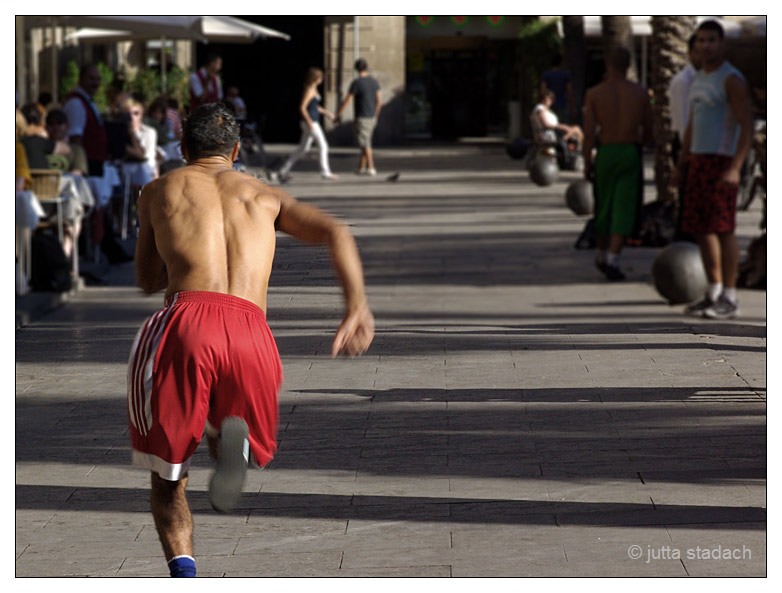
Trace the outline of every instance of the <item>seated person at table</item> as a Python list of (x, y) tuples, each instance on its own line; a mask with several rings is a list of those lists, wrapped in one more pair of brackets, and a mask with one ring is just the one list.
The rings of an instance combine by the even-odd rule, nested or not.
[(158, 177), (157, 152), (157, 131), (152, 127), (145, 124), (143, 120), (144, 108), (141, 102), (131, 97), (124, 102), (122, 107), (129, 123), (128, 143), (126, 147), (125, 162), (123, 166), (125, 174), (130, 176), (131, 184), (140, 188)]
[(157, 133), (157, 142), (158, 164), (162, 163), (169, 160), (181, 160), (182, 156), (180, 148), (180, 142), (176, 137), (171, 122), (167, 116), (167, 104), (165, 98), (161, 97), (151, 103), (148, 108), (145, 123), (154, 128)]
[[(62, 199), (63, 231), (63, 250), (69, 257), (81, 232), (82, 222), (86, 212), (94, 206), (95, 201), (88, 183), (81, 175), (87, 168), (86, 155), (82, 147), (78, 145), (71, 147), (67, 139), (67, 118), (64, 112), (58, 109), (46, 114), (39, 104), (29, 103), (22, 107), (22, 112), (28, 123), (26, 134), (21, 139), (31, 169), (57, 169), (63, 172), (58, 195)], [(76, 164), (75, 158), (79, 159), (78, 166), (71, 166)]]
[(21, 140), (26, 152), (28, 164), (31, 169), (50, 169), (47, 156), (55, 150), (55, 141), (50, 139), (44, 125), (45, 114), (42, 108), (36, 103), (28, 103), (22, 106), (21, 111), (26, 123), (26, 127), (22, 135)]
[(540, 101), (533, 110), (530, 117), (533, 133), (533, 138), (536, 145), (556, 145), (562, 141), (575, 140), (579, 147), (583, 140), (583, 132), (579, 126), (572, 126), (560, 123), (558, 118), (551, 108), (555, 98), (553, 91), (544, 91), (541, 95)]
[(68, 139), (68, 121), (66, 113), (60, 109), (53, 109), (46, 114), (46, 130), (50, 139), (56, 143), (53, 152), (48, 155), (49, 166), (77, 175), (86, 175), (88, 169), (87, 158), (83, 146), (76, 144), (71, 144)]

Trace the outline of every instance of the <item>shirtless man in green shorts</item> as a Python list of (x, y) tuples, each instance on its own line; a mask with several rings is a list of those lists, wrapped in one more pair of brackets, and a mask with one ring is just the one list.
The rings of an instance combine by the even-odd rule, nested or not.
[[(606, 78), (587, 92), (584, 105), (583, 124), (584, 137), (583, 148), (585, 179), (594, 180), (595, 208), (595, 228), (598, 252), (596, 264), (609, 281), (623, 280), (626, 276), (619, 266), (619, 256), (627, 238), (634, 233), (643, 198), (643, 177), (642, 146), (652, 141), (652, 111), (647, 91), (643, 86), (628, 80), (626, 76), (630, 63), (630, 53), (626, 48), (617, 47), (606, 57)], [(597, 155), (593, 162), (593, 151), (596, 147)]]

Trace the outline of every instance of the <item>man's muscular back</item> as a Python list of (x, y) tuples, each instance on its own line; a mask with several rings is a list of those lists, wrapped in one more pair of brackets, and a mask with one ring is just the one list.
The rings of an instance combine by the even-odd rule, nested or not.
[(600, 144), (629, 143), (646, 143), (651, 132), (650, 125), (651, 112), (648, 96), (645, 89), (640, 85), (625, 79), (616, 79), (610, 78), (589, 90), (586, 97), (585, 111), (594, 118), (594, 124), (600, 130), (597, 134)]
[(180, 291), (210, 291), (234, 295), (255, 303), (265, 311), (268, 285), (276, 242), (275, 222), (280, 210), (280, 197), (275, 191), (256, 179), (225, 166), (205, 160), (171, 172), (146, 186), (139, 199), (140, 234), (136, 265), (138, 277), (147, 281), (142, 287), (151, 292), (165, 287), (167, 296)]

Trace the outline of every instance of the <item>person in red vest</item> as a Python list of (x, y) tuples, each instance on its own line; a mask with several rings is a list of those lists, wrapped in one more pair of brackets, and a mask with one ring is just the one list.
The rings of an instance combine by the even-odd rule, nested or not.
[(133, 260), (116, 241), (115, 234), (109, 219), (110, 215), (109, 203), (113, 192), (113, 188), (120, 180), (111, 162), (112, 156), (110, 151), (108, 122), (104, 120), (95, 101), (95, 97), (101, 86), (100, 72), (96, 65), (88, 64), (82, 67), (78, 85), (66, 98), (62, 108), (67, 117), (68, 127), (67, 134), (70, 144), (82, 146), (86, 154), (88, 167), (88, 181), (92, 190), (96, 203), (89, 217), (87, 251), (100, 249), (108, 259), (111, 264)]
[(89, 64), (82, 67), (78, 85), (66, 98), (63, 107), (69, 124), (68, 133), (70, 143), (80, 145), (84, 148), (88, 162), (88, 175), (92, 177), (102, 177), (104, 164), (108, 158), (108, 137), (106, 128), (94, 98), (100, 87), (101, 81), (98, 68), (94, 65)]
[(221, 79), (219, 75), (222, 68), (222, 58), (217, 55), (210, 55), (207, 59), (207, 63), (190, 75), (189, 79), (190, 99), (189, 111), (191, 112), (201, 105), (214, 102), (222, 101), (224, 97)]
[(67, 135), (69, 145), (82, 147), (87, 159), (87, 177), (97, 202), (92, 210), (87, 226), (89, 239), (85, 246), (89, 252), (99, 248), (110, 233), (105, 221), (106, 209), (111, 193), (111, 188), (104, 183), (104, 167), (109, 158), (109, 145), (107, 128), (94, 98), (101, 86), (100, 72), (95, 64), (86, 64), (81, 68), (78, 85), (67, 96), (63, 104), (63, 110), (67, 117), (68, 126)]

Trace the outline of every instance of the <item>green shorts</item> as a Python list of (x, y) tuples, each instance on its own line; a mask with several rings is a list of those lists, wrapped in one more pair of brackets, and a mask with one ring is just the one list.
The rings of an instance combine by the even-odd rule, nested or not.
[(594, 184), (595, 206), (595, 233), (602, 236), (617, 235), (628, 237), (635, 233), (643, 197), (643, 174), (641, 152), (641, 147), (636, 144), (606, 144), (599, 146), (595, 163), (595, 180)]

